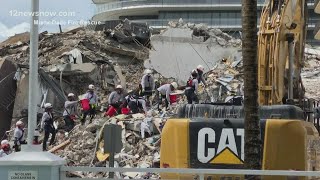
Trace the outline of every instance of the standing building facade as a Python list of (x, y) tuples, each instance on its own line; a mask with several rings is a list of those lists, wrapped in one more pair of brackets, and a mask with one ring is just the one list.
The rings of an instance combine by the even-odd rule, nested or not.
[[(174, 20), (176, 21), (181, 18), (186, 22), (197, 23), (205, 23), (210, 27), (219, 28), (224, 31), (228, 32), (241, 31), (241, 0), (124, 0), (93, 0), (93, 2), (96, 6), (95, 14), (92, 18), (93, 21), (112, 22), (110, 21), (127, 19), (139, 22), (145, 22), (153, 28), (165, 28), (168, 26), (168, 22)], [(314, 39), (314, 31), (316, 24), (320, 19), (320, 16), (314, 12), (315, 6), (317, 0), (308, 0), (308, 28), (307, 43), (312, 44), (320, 44), (320, 41)], [(259, 20), (262, 8), (265, 0), (258, 0), (258, 20)]]

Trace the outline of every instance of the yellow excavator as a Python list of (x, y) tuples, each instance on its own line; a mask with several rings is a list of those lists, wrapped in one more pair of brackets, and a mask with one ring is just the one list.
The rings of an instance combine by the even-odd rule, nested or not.
[[(259, 114), (261, 121), (261, 135), (263, 143), (262, 154), (262, 170), (297, 170), (320, 171), (320, 159), (319, 134), (312, 121), (312, 107), (312, 102), (304, 98), (304, 90), (300, 75), (304, 60), (304, 50), (306, 34), (307, 4), (305, 0), (270, 0), (263, 9), (260, 21), (258, 36), (258, 76)], [(179, 109), (177, 118), (168, 120), (163, 128), (161, 142), (161, 154), (160, 167), (165, 168), (191, 168), (226, 169), (244, 169), (244, 111), (242, 106), (212, 103), (206, 104), (185, 105)], [(170, 174), (164, 173), (160, 175), (164, 179), (193, 179), (192, 175)], [(207, 175), (206, 178), (217, 179), (244, 179), (244, 176), (214, 175)], [(270, 176), (262, 179), (283, 180), (288, 177)], [(312, 179), (312, 177), (301, 177), (298, 179)]]

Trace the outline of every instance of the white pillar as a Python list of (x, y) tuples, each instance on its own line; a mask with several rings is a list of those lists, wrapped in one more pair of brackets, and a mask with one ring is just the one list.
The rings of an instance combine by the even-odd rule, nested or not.
[[(33, 16), (31, 17), (30, 30), (30, 50), (29, 71), (29, 88), (28, 101), (29, 99), (28, 106), (28, 138), (27, 140), (28, 146), (32, 145), (33, 141), (34, 131), (36, 127), (37, 119), (37, 104), (36, 99), (37, 95), (37, 91), (34, 90), (34, 88), (38, 87), (38, 39), (39, 35), (38, 30), (38, 26), (39, 25), (34, 22), (39, 20), (39, 16)], [(39, 12), (39, 0), (31, 0), (32, 2), (32, 7), (31, 11), (35, 14), (35, 12)]]

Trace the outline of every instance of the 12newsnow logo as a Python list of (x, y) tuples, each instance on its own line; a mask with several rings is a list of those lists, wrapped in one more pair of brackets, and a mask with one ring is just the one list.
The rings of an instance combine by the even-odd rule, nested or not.
[(199, 130), (198, 133), (197, 160), (204, 164), (208, 163), (213, 164), (231, 164), (235, 165), (244, 163), (244, 128), (222, 128), (218, 130), (213, 129), (208, 127), (206, 127)]

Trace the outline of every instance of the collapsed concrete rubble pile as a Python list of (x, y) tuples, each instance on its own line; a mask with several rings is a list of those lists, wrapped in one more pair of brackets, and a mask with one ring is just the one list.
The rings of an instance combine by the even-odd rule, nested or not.
[[(104, 147), (102, 138), (104, 125), (112, 123), (120, 125), (123, 129), (122, 134), (122, 140), (123, 148), (120, 153), (115, 155), (115, 167), (121, 167), (130, 168), (134, 167), (145, 168), (156, 168), (160, 167), (160, 152), (161, 130), (167, 118), (170, 118), (170, 114), (161, 113), (160, 115), (157, 111), (150, 111), (146, 117), (144, 114), (120, 115), (110, 118), (96, 118), (94, 122), (84, 127), (77, 125), (67, 137), (62, 133), (58, 133), (58, 146), (52, 148), (50, 151), (66, 159), (69, 166), (108, 166), (109, 154), (104, 153), (103, 147)], [(120, 178), (142, 178), (159, 179), (159, 174), (133, 173), (115, 173)], [(99, 173), (87, 173), (69, 172), (69, 176), (84, 177), (107, 177), (109, 174)]]
[(193, 36), (197, 37), (204, 42), (211, 38), (217, 42), (220, 46), (224, 46), (226, 47), (230, 46), (237, 47), (241, 47), (242, 43), (241, 39), (237, 39), (228, 34), (223, 32), (221, 29), (215, 28), (209, 28), (208, 25), (202, 23), (198, 24), (190, 23), (184, 23), (182, 19), (181, 18), (178, 22), (174, 22), (174, 21), (169, 22), (169, 26), (172, 28), (176, 28), (189, 29), (193, 30)]
[(103, 32), (107, 35), (111, 37), (121, 43), (125, 43), (134, 42), (142, 46), (148, 46), (150, 41), (151, 31), (146, 23), (131, 22), (130, 20), (126, 19), (125, 19), (113, 29), (108, 29)]
[(239, 50), (241, 50), (241, 39), (235, 38), (240, 32), (235, 32), (233, 37), (219, 29), (211, 28), (204, 24), (200, 24), (184, 23), (182, 19), (177, 22), (169, 22), (170, 27), (162, 31), (159, 35), (155, 35), (150, 38), (152, 47), (149, 60), (145, 62), (145, 66), (152, 68), (167, 78), (174, 78), (182, 82), (186, 82), (190, 75), (190, 72), (200, 64), (204, 66), (206, 71), (210, 70), (224, 58), (231, 59), (240, 54)]
[[(156, 70), (163, 72), (171, 67), (179, 70), (178, 75), (176, 70), (172, 72), (177, 74), (167, 73), (161, 73), (168, 76), (174, 77), (183, 82), (190, 76), (191, 66), (195, 68), (198, 64), (202, 64), (206, 70), (205, 78), (206, 77), (208, 86), (204, 89), (203, 87), (200, 88), (199, 99), (205, 102), (225, 102), (230, 95), (243, 95), (242, 91), (243, 81), (241, 77), (242, 62), (241, 55), (241, 48), (242, 44), (241, 40), (233, 37), (228, 34), (223, 32), (219, 29), (211, 28), (204, 24), (200, 24), (184, 23), (181, 18), (178, 22), (169, 22), (170, 28), (165, 30), (161, 34), (151, 38), (151, 42), (156, 51), (157, 52), (150, 51), (151, 63)], [(172, 62), (177, 61), (177, 56), (183, 65), (183, 63), (188, 64), (186, 68), (177, 63), (179, 67), (172, 67), (176, 64), (174, 63), (169, 67), (161, 67), (158, 60), (156, 63), (152, 58), (157, 58), (158, 56), (157, 48), (161, 50), (164, 48), (171, 48), (175, 49), (173, 60), (172, 57), (165, 58)], [(163, 45), (164, 41), (168, 46), (166, 47)], [(154, 66), (157, 62), (160, 66)], [(161, 44), (157, 44), (159, 40)]]
[[(101, 63), (119, 59), (122, 56), (131, 59), (135, 58), (142, 60), (146, 59), (148, 56), (148, 51), (145, 47), (132, 43), (124, 43), (122, 44), (110, 37), (106, 36), (103, 32), (87, 31), (81, 28), (62, 33), (52, 34), (45, 32), (41, 33), (39, 39), (39, 62), (40, 66), (46, 66), (54, 64), (72, 63), (93, 62), (99, 62)], [(18, 64), (28, 64), (29, 56), (29, 40), (21, 37), (14, 42), (7, 43), (6, 41), (1, 43), (0, 58), (14, 61)]]
[(320, 49), (318, 48), (313, 47), (309, 45), (306, 45), (305, 52), (305, 58), (306, 60), (305, 69), (308, 70), (308, 68), (315, 68), (320, 66)]
[[(179, 65), (179, 67), (173, 67), (179, 69), (179, 74), (173, 75), (170, 77), (174, 77), (184, 82), (190, 76), (191, 66), (195, 68), (198, 64), (202, 64), (206, 70), (205, 79), (206, 77), (208, 86), (206, 88), (200, 87), (199, 97), (202, 102), (225, 102), (229, 100), (228, 97), (235, 95), (239, 96), (243, 95), (242, 89), (243, 85), (243, 80), (241, 77), (242, 62), (241, 53), (242, 41), (216, 28), (210, 28), (205, 24), (198, 24), (186, 23), (181, 19), (176, 22), (173, 21), (169, 23), (170, 28), (166, 30), (156, 38), (157, 37), (151, 37), (151, 42), (155, 49), (157, 48), (161, 49), (165, 48), (158, 44), (158, 41), (165, 42), (169, 45), (178, 43), (180, 45), (172, 45), (176, 50), (174, 55), (180, 59), (182, 64), (183, 63), (189, 64), (186, 68)], [(150, 50), (150, 57), (152, 58), (156, 55)], [(175, 59), (173, 62), (179, 60)]]
[[(92, 83), (96, 85), (96, 91), (101, 99), (101, 107), (97, 108), (100, 112), (93, 122), (84, 126), (78, 125), (67, 135), (62, 129), (57, 135), (56, 146), (50, 147), (50, 151), (66, 159), (69, 166), (108, 166), (109, 155), (103, 152), (102, 134), (104, 125), (110, 123), (121, 125), (123, 130), (122, 135), (123, 150), (115, 156), (116, 167), (138, 167), (147, 168), (160, 166), (160, 153), (161, 131), (166, 119), (175, 114), (178, 107), (186, 102), (182, 98), (171, 114), (160, 114), (156, 111), (152, 113), (151, 121), (145, 120), (146, 116), (141, 114), (125, 115), (119, 115), (111, 118), (103, 117), (107, 103), (108, 96), (115, 85), (120, 84), (127, 90), (133, 90), (137, 88), (145, 67), (141, 62), (134, 59), (145, 60), (149, 57), (149, 51), (146, 47), (148, 42), (145, 35), (150, 32), (136, 32), (128, 31), (128, 22), (112, 30), (97, 32), (86, 31), (80, 28), (65, 33), (53, 34), (45, 32), (40, 34), (39, 62), (44, 71), (58, 81), (54, 89), (64, 89), (64, 93), (71, 92), (80, 95), (85, 92), (88, 84)], [(145, 62), (145, 66), (154, 69), (157, 73), (155, 78), (163, 82), (169, 82), (168, 77), (180, 81), (179, 85), (185, 85), (192, 69), (196, 68), (198, 64), (203, 64), (206, 70), (207, 87), (200, 87), (199, 97), (202, 101), (213, 102), (228, 102), (230, 96), (243, 96), (243, 89), (241, 49), (241, 40), (224, 33), (220, 29), (210, 28), (203, 24), (197, 24), (185, 23), (181, 19), (177, 22), (169, 22), (170, 28), (163, 31), (160, 35), (156, 35), (151, 38), (150, 60)], [(27, 34), (23, 34), (0, 44), (0, 59), (12, 61), (21, 66), (27, 66), (29, 48)], [(319, 87), (314, 88), (320, 79), (318, 65), (319, 56), (307, 53), (309, 61), (310, 70), (306, 69), (303, 75), (306, 90), (319, 98)], [(131, 173), (116, 173), (117, 178), (136, 178), (159, 179), (159, 174)], [(108, 177), (106, 173), (89, 173), (69, 172), (69, 176), (84, 177)], [(153, 132), (150, 137), (142, 138), (142, 129)], [(18, 98), (25, 99), (27, 92), (23, 95), (17, 95), (16, 104), (23, 104)], [(136, 42), (132, 36), (141, 37), (142, 41)], [(63, 120), (60, 118), (59, 128), (64, 128)], [(26, 107), (16, 106), (17, 112)], [(49, 97), (46, 102), (51, 102)]]
[[(243, 96), (243, 90), (242, 65), (242, 60), (241, 56), (235, 56), (234, 59), (228, 59), (224, 58), (209, 71), (204, 75), (207, 79), (208, 87), (200, 92), (200, 96), (204, 99), (209, 99), (210, 97), (210, 102), (227, 102), (231, 95), (239, 96)], [(320, 50), (312, 48), (306, 48), (305, 51), (305, 67), (304, 67), (301, 75), (306, 92), (306, 97), (315, 99), (320, 101), (320, 94), (318, 90), (320, 87), (317, 82), (320, 80)]]
[(308, 46), (306, 46), (305, 51), (305, 57), (306, 61), (305, 66), (301, 75), (302, 77), (303, 84), (305, 88), (306, 92), (306, 97), (308, 98), (312, 98), (319, 101), (320, 99), (320, 92), (319, 90), (320, 86), (318, 82), (320, 81), (320, 51), (319, 47), (318, 49), (314, 47)]
[[(67, 32), (52, 34), (44, 32), (39, 35), (39, 67), (43, 68), (48, 73), (61, 81), (60, 73), (63, 71), (63, 83), (67, 82), (72, 87), (77, 90), (84, 91), (83, 87), (87, 87), (88, 83), (93, 83), (100, 86), (109, 93), (115, 85), (120, 83), (125, 85), (124, 73), (129, 74), (123, 70), (128, 64), (143, 64), (143, 60), (148, 59), (149, 49), (137, 41), (127, 42), (120, 42), (110, 35), (106, 35), (103, 31), (88, 31), (82, 28), (78, 28)], [(0, 44), (0, 60), (6, 60), (11, 61), (23, 68), (28, 68), (29, 54), (29, 33), (23, 33), (10, 38)], [(130, 77), (135, 74), (141, 73), (141, 71), (130, 71)], [(85, 76), (90, 76), (90, 78), (75, 78), (80, 75)], [(131, 27), (123, 26), (128, 32)], [(76, 87), (78, 85), (82, 85), (82, 88)], [(87, 82), (86, 86), (83, 82)]]
[(207, 88), (201, 88), (200, 93), (200, 99), (203, 99), (209, 102), (228, 102), (231, 96), (243, 96), (243, 87), (244, 81), (242, 77), (242, 60), (239, 56), (239, 59), (222, 59), (222, 61), (204, 75), (207, 80)]
[[(89, 84), (95, 84), (99, 97), (106, 97), (101, 100), (106, 103), (108, 94), (113, 90), (116, 85), (120, 84), (127, 89), (135, 89), (141, 77), (143, 69), (143, 60), (148, 59), (149, 49), (137, 41), (125, 42), (120, 42), (110, 35), (106, 35), (103, 31), (88, 31), (82, 28), (78, 28), (66, 32), (53, 34), (46, 32), (39, 33), (39, 66), (45, 78), (40, 77), (39, 87), (35, 87), (47, 102), (51, 102), (58, 111), (62, 111), (61, 106), (65, 99), (65, 95), (72, 92), (78, 96), (85, 93)], [(22, 33), (14, 36), (5, 41), (0, 44), (0, 60), (13, 62), (17, 67), (17, 71), (19, 72), (18, 85), (14, 108), (13, 117), (21, 118), (20, 112), (27, 108), (27, 100), (28, 92), (24, 91), (28, 86), (29, 38), (29, 33)], [(40, 95), (36, 101), (41, 105), (43, 98)], [(120, 31), (125, 27), (128, 32), (130, 28), (128, 25), (117, 29)], [(148, 41), (148, 36), (143, 38)]]

